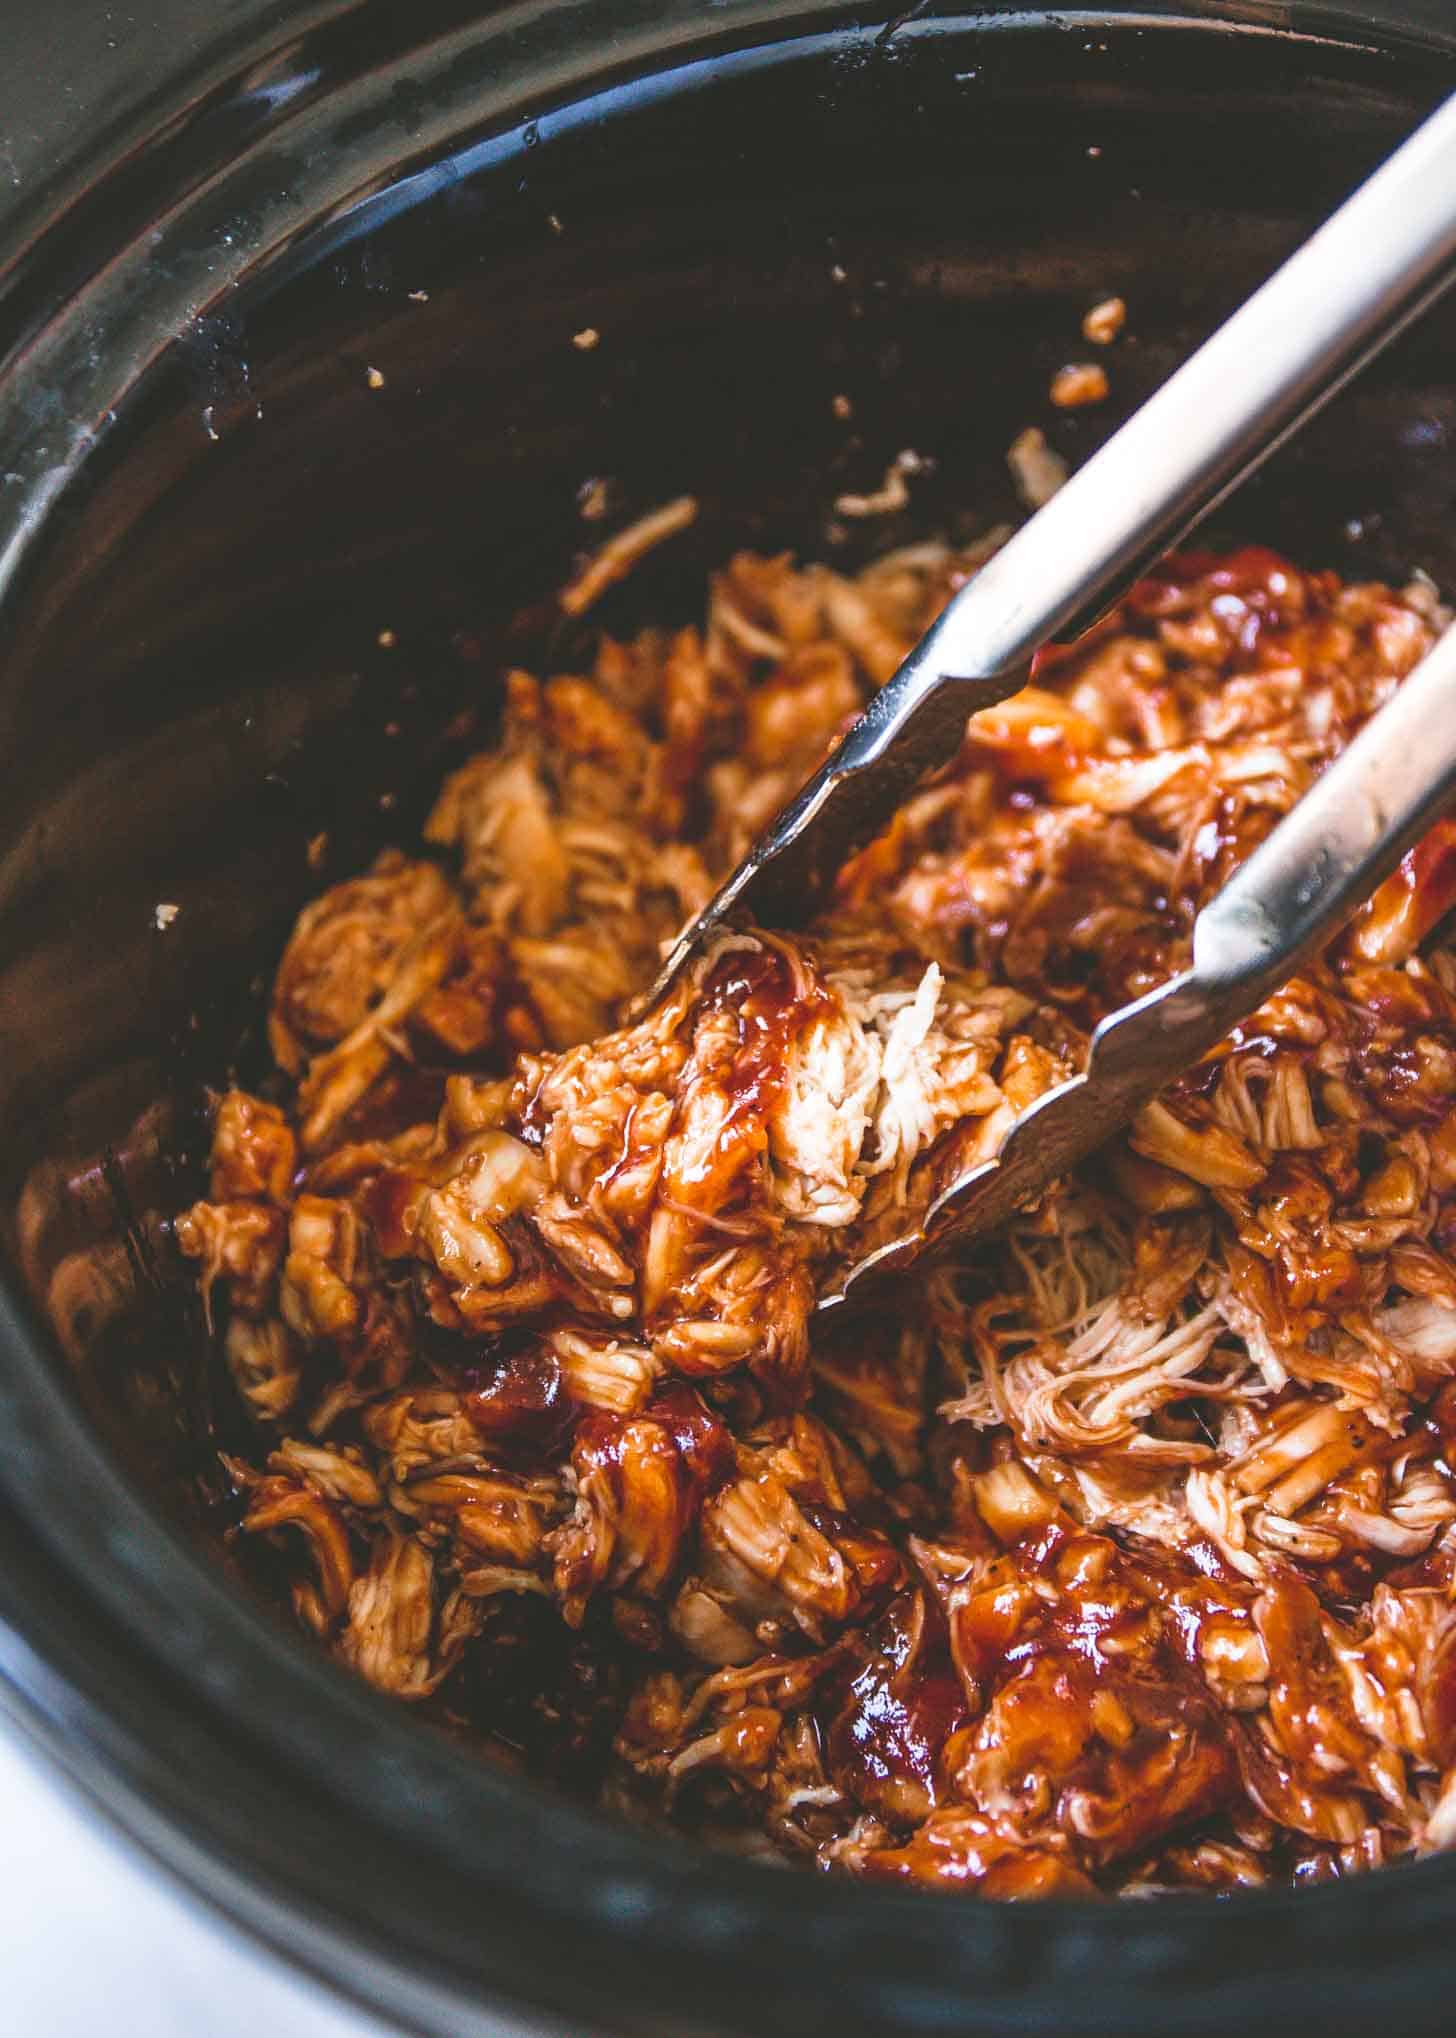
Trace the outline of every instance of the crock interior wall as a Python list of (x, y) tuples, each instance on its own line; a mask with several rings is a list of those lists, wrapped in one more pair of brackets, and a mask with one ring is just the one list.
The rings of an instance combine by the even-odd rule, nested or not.
[[(135, 1213), (174, 1205), (197, 1161), (190, 1104), (201, 1075), (256, 1065), (262, 976), (316, 876), (305, 845), (326, 830), (332, 877), (414, 830), (444, 764), (488, 728), (501, 664), (571, 666), (588, 640), (553, 619), (549, 593), (599, 528), (579, 518), (578, 488), (608, 476), (614, 523), (686, 488), (703, 502), (701, 522), (603, 607), (608, 625), (691, 613), (706, 569), (738, 544), (849, 556), (953, 523), (979, 527), (1015, 512), (1004, 449), (1033, 421), (1075, 462), (1387, 151), (1450, 80), (1428, 60), (1189, 28), (1029, 35), (964, 26), (682, 74), (540, 122), (352, 237), (324, 229), (182, 334), (103, 445), (12, 600), (0, 666), (0, 1106), (14, 1252), (65, 1319), (85, 1400), (152, 1492), (184, 1510), (206, 1440), (194, 1421), (201, 1366), (196, 1325), (167, 1305), (140, 1318), (113, 1189), (126, 1178)], [(1423, 567), (1456, 586), (1456, 517), (1449, 471), (1456, 306), (1430, 316), (1217, 518), (1218, 528), (1360, 576)], [(1045, 401), (1053, 369), (1082, 354), (1081, 313), (1111, 291), (1131, 306), (1107, 407), (1058, 416)], [(871, 485), (903, 446), (931, 459), (904, 517), (830, 538), (834, 494)], [(96, 1307), (76, 1295), (76, 1252), (102, 1267)], [(129, 1335), (101, 1334), (108, 1292), (128, 1302)]]

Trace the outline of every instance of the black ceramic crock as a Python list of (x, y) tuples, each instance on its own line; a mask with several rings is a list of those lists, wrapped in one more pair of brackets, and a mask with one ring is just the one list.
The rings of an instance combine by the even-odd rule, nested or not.
[[(603, 477), (618, 520), (688, 487), (704, 504), (698, 529), (614, 598), (608, 621), (689, 612), (704, 566), (736, 544), (844, 550), (830, 505), (910, 446), (928, 463), (891, 538), (1011, 509), (1005, 446), (1037, 422), (1074, 462), (1456, 81), (1456, 23), (1444, 1), (1299, 9), (1253, 0), (1132, 10), (911, 7), (896, 23), (814, 0), (548, 0), (421, 7), (284, 3), (177, 12), (173, 41), (86, 59), (74, 130), (47, 104), (45, 174), (9, 211), (0, 294), (0, 1696), (9, 1716), (148, 1849), (280, 1949), (415, 2028), (454, 2034), (518, 2027), (644, 2034), (1210, 2034), (1273, 2028), (1441, 2032), (1456, 1979), (1456, 1865), (1440, 1861), (1298, 1894), (1019, 1908), (889, 1892), (734, 1862), (595, 1818), (549, 1787), (498, 1774), (334, 1670), (228, 1575), (196, 1492), (220, 1408), (203, 1341), (171, 1287), (165, 1220), (196, 1169), (195, 1080), (254, 1049), (260, 975), (316, 874), (305, 845), (326, 834), (326, 877), (411, 829), (448, 755), (483, 726), (506, 657), (571, 658), (544, 600), (588, 536), (577, 494)], [(1227, 530), (1360, 575), (1424, 568), (1456, 586), (1456, 313), (1429, 318), (1222, 515)], [(1052, 415), (1044, 394), (1090, 302), (1113, 291), (1132, 311), (1105, 411)], [(111, 10), (79, 5), (74, 19), (101, 39)]]

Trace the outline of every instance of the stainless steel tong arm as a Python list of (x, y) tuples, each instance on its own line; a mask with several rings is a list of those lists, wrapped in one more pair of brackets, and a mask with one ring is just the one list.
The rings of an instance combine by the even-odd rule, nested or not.
[(793, 925), (809, 917), (849, 855), (874, 835), (912, 783), (958, 748), (968, 715), (1020, 688), (1038, 646), (1077, 633), (1446, 286), (1456, 264), (1456, 103), (1451, 98), (1248, 300), (967, 584), (821, 768), (678, 940), (645, 1004), (655, 1002), (710, 933), (731, 915)]

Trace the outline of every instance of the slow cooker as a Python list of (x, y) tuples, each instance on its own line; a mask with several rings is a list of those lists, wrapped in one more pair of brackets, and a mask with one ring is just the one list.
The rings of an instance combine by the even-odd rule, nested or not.
[[(614, 615), (671, 614), (706, 565), (738, 543), (819, 550), (834, 497), (913, 447), (923, 475), (907, 532), (1013, 510), (1005, 446), (1032, 419), (1084, 306), (1115, 292), (1132, 314), (1111, 406), (1046, 420), (1058, 451), (1074, 464), (1456, 83), (1456, 25), (1444, 0), (1308, 6), (1241, 0), (1120, 8), (908, 7), (894, 18), (821, 0), (446, 0), (416, 11), (374, 0), (258, 2), (157, 13), (129, 40), (96, 5), (14, 28), (3, 93), (26, 171), (4, 210), (0, 278), (0, 1208), (0, 1690), (7, 1714), (147, 1850), (279, 1950), (415, 2029), (527, 2029), (666, 2034), (1211, 2033), (1318, 2021), (1327, 2032), (1444, 2030), (1455, 1967), (1456, 1864), (1438, 1860), (1303, 1894), (1011, 1908), (892, 1893), (772, 1871), (628, 1828), (468, 1757), (313, 1654), (237, 1578), (206, 1496), (212, 1362), (171, 1263), (167, 1226), (199, 1167), (198, 1080), (248, 1047), (264, 967), (313, 883), (305, 845), (325, 833), (340, 872), (415, 825), (462, 707), (480, 708), (516, 644), (552, 637), (551, 595), (583, 541), (580, 494), (605, 481), (623, 517), (690, 487), (703, 505), (693, 536), (621, 591)], [(1420, 568), (1456, 586), (1456, 306), (1427, 317), (1220, 515), (1229, 529), (1361, 577)]]

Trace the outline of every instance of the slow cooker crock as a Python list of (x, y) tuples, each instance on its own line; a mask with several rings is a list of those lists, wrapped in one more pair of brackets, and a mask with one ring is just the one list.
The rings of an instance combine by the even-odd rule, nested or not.
[[(542, 0), (405, 11), (369, 0), (187, 15), (150, 67), (131, 50), (84, 66), (74, 134), (49, 115), (42, 182), (10, 209), (0, 293), (0, 1094), (5, 1293), (0, 1305), (0, 1697), (79, 1785), (198, 1890), (302, 1962), (418, 2029), (499, 2030), (498, 2015), (580, 2033), (1208, 2033), (1317, 2019), (1329, 2032), (1446, 2028), (1456, 1865), (1438, 1860), (1306, 1894), (1014, 1910), (781, 1875), (603, 1821), (553, 1791), (478, 1764), (317, 1657), (231, 1577), (206, 1505), (207, 1346), (167, 1270), (166, 1223), (194, 1169), (196, 1078), (251, 1051), (260, 971), (315, 877), (303, 849), (323, 832), (337, 873), (412, 826), (469, 708), (482, 725), (499, 665), (528, 648), (567, 655), (547, 598), (584, 537), (577, 491), (606, 476), (620, 517), (690, 487), (705, 507), (692, 541), (615, 595), (609, 621), (684, 610), (704, 566), (739, 542), (820, 551), (833, 498), (910, 445), (928, 462), (902, 534), (1012, 508), (1004, 448), (1031, 421), (1076, 460), (1456, 81), (1456, 31), (1443, 0), (1301, 9), (1252, 1), (1133, 9), (911, 8), (895, 21), (824, 3)], [(1427, 319), (1222, 515), (1226, 528), (1357, 575), (1421, 568), (1456, 586), (1456, 312)], [(1088, 301), (1113, 290), (1133, 311), (1108, 410), (1051, 419), (1044, 391)]]

